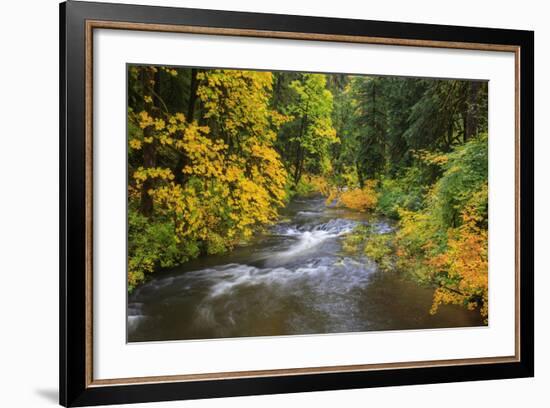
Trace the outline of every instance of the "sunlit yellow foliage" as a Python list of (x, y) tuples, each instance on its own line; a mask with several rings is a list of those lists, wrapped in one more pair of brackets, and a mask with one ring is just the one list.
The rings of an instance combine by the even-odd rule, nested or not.
[[(129, 185), (129, 198), (137, 201), (146, 180), (153, 180), (154, 184), (147, 192), (153, 199), (155, 216), (170, 220), (176, 245), (183, 245), (187, 248), (202, 248), (202, 252), (210, 254), (226, 252), (242, 240), (250, 238), (256, 229), (273, 222), (286, 199), (287, 174), (278, 153), (273, 146), (278, 126), (287, 121), (287, 117), (271, 110), (269, 104), (272, 81), (272, 73), (245, 71), (215, 70), (197, 74), (200, 84), (196, 92), (206, 111), (204, 116), (209, 120), (208, 125), (201, 126), (196, 121), (189, 123), (183, 113), (154, 113), (142, 111), (137, 114), (129, 112), (129, 117), (143, 132), (142, 137), (135, 137), (129, 140), (130, 149), (141, 150), (144, 143), (169, 149), (184, 158), (182, 167), (172, 170), (167, 167), (139, 167), (132, 175), (134, 182)], [(158, 265), (143, 256), (139, 261), (135, 259), (129, 267), (129, 282), (132, 288)]]
[(332, 188), (328, 181), (326, 177), (317, 175), (314, 175), (310, 176), (304, 176), (308, 182), (312, 184), (315, 187), (316, 191), (317, 191), (326, 196), (328, 196), (329, 195)]
[(149, 114), (148, 112), (144, 111), (143, 111), (138, 114), (138, 119), (140, 128), (145, 129), (145, 128), (154, 124), (154, 120), (153, 119)]
[(242, 216), (237, 224), (247, 238), (253, 232), (248, 226), (270, 222), (276, 217), (277, 209), (282, 206), (286, 197), (285, 188), (287, 174), (279, 155), (273, 146), (276, 136), (276, 129), (289, 118), (269, 108), (269, 98), (271, 93), (273, 77), (270, 72), (223, 70), (214, 70), (199, 73), (197, 77), (202, 81), (196, 92), (207, 110), (205, 117), (214, 119), (221, 130), (220, 134), (226, 146), (226, 166), (229, 172), (223, 181), (233, 183), (234, 201), (238, 203)]
[(160, 131), (158, 130), (163, 130), (165, 127), (165, 123), (163, 119), (157, 119), (154, 121), (155, 129), (155, 130)]
[(388, 271), (392, 269), (394, 265), (393, 258), (393, 238), (391, 234), (386, 234), (374, 233), (376, 234), (371, 234), (364, 247), (364, 253), (371, 259), (375, 261), (381, 270)]
[(352, 188), (346, 187), (342, 188), (337, 186), (326, 177), (322, 175), (309, 175), (305, 174), (303, 178), (302, 182), (311, 186), (311, 192), (321, 193), (326, 199), (326, 205), (332, 205), (334, 204), (359, 211), (367, 211), (374, 210), (376, 206), (378, 198), (376, 190), (377, 181), (373, 180), (367, 180), (364, 184), (363, 188)]
[(432, 152), (424, 150), (413, 151), (413, 156), (422, 161), (429, 164), (438, 165), (442, 165), (446, 164), (449, 160), (448, 155), (440, 152)]
[(436, 165), (444, 170), (443, 175), (427, 190), (425, 198), (426, 207), (418, 211), (412, 211), (399, 208), (398, 213), (400, 221), (395, 240), (398, 268), (408, 272), (420, 280), (435, 288), (431, 313), (436, 313), (440, 304), (456, 304), (472, 309), (478, 309), (482, 317), (487, 321), (488, 317), (488, 234), (487, 134), (483, 134), (447, 154), (422, 152), (420, 158), (425, 162)]
[(376, 206), (378, 198), (375, 188), (376, 184), (376, 180), (367, 180), (364, 184), (363, 188), (359, 188), (349, 189), (340, 193), (338, 197), (338, 202), (339, 204), (348, 208), (360, 211), (366, 211), (373, 210)]
[(171, 170), (167, 168), (163, 168), (157, 167), (146, 168), (140, 167), (134, 172), (133, 176), (136, 181), (142, 182), (149, 178), (155, 178), (165, 180), (173, 180), (174, 176)]
[(343, 170), (342, 171), (339, 175), (341, 182), (342, 185), (345, 186), (352, 188), (353, 186), (357, 186), (359, 182), (358, 177), (357, 170), (355, 166), (343, 166)]
[(400, 257), (413, 257), (419, 252), (432, 247), (431, 240), (436, 234), (437, 230), (431, 221), (429, 213), (425, 212), (416, 212), (403, 209), (399, 209), (400, 222), (399, 223), (399, 229), (396, 235), (397, 240), (400, 244), (398, 249)]
[(140, 140), (136, 139), (131, 139), (129, 142), (130, 147), (133, 149), (137, 150), (141, 149), (142, 143)]
[(256, 138), (262, 141), (274, 142), (276, 134), (271, 125), (279, 126), (286, 120), (285, 116), (269, 108), (269, 98), (272, 87), (273, 75), (269, 72), (230, 70), (211, 70), (200, 72), (196, 77), (202, 82), (197, 90), (197, 94), (202, 101), (206, 110), (205, 117), (215, 119), (221, 129), (221, 135), (229, 145), (237, 144), (241, 145), (246, 143), (249, 138)]

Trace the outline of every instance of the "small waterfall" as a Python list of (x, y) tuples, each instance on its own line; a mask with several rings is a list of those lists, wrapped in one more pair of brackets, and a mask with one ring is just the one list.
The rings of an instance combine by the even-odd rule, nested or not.
[(329, 239), (340, 237), (352, 231), (358, 225), (357, 221), (342, 219), (332, 219), (327, 222), (316, 225), (307, 224), (300, 227), (292, 226), (277, 230), (280, 235), (297, 238), (296, 243), (286, 250), (275, 254), (274, 258), (276, 258), (280, 261), (286, 258), (293, 257), (308, 251), (314, 248)]

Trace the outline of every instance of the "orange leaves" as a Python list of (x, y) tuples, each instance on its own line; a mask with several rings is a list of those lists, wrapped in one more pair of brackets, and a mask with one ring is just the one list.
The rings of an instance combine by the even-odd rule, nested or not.
[[(482, 220), (474, 204), (464, 208), (462, 215), (462, 222), (460, 226), (455, 228), (449, 228), (445, 231), (440, 230), (437, 221), (431, 218), (429, 213), (400, 210), (400, 228), (396, 235), (397, 251), (401, 268), (411, 269), (418, 273), (426, 280), (437, 285), (434, 293), (432, 306), (430, 311), (433, 315), (441, 304), (453, 304), (462, 305), (472, 309), (479, 306), (481, 315), (484, 319), (488, 318), (488, 231), (483, 225), (479, 225)], [(486, 187), (472, 195), (474, 201), (488, 192)]]
[(373, 180), (367, 180), (364, 184), (363, 188), (347, 188), (343, 190), (330, 183), (326, 177), (313, 175), (305, 175), (302, 180), (309, 185), (312, 191), (319, 192), (326, 197), (326, 205), (333, 204), (364, 212), (374, 210), (378, 201), (378, 195), (376, 191), (376, 187), (377, 181)]
[(367, 181), (362, 189), (358, 188), (345, 191), (339, 195), (339, 203), (348, 208), (363, 211), (373, 210), (376, 206), (378, 198), (377, 199), (377, 194), (374, 188), (376, 183), (374, 180)]
[(488, 268), (487, 245), (487, 231), (465, 224), (457, 230), (451, 232), (452, 237), (449, 239), (447, 251), (435, 258), (431, 264), (445, 269), (454, 284), (443, 285), (435, 290), (433, 304), (431, 312), (435, 313), (439, 305), (443, 303), (466, 304), (470, 309), (478, 304), (482, 305), (480, 313), (486, 320), (488, 316)]
[(363, 188), (352, 188), (341, 190), (331, 186), (323, 179), (325, 182), (319, 185), (319, 191), (327, 197), (326, 201), (327, 205), (336, 201), (336, 205), (342, 206), (362, 212), (374, 210), (378, 201), (378, 195), (375, 189), (377, 182), (374, 180), (367, 180), (364, 184)]
[(431, 264), (446, 272), (452, 283), (443, 285), (435, 291), (432, 312), (436, 311), (439, 304), (446, 303), (464, 304), (471, 309), (479, 304), (482, 317), (487, 321), (488, 315), (488, 230), (484, 224), (485, 220), (483, 215), (484, 209), (479, 209), (480, 203), (486, 203), (488, 190), (486, 182), (480, 189), (473, 193), (468, 203), (461, 213), (462, 223), (458, 228), (450, 228), (447, 233), (448, 239), (446, 251), (431, 260)]

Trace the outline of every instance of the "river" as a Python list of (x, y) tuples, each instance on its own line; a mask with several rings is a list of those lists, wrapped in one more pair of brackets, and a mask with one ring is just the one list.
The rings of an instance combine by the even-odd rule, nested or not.
[(362, 254), (352, 255), (343, 252), (341, 246), (343, 237), (360, 223), (372, 223), (378, 233), (388, 233), (393, 227), (384, 219), (370, 219), (364, 214), (345, 209), (326, 207), (322, 197), (296, 198), (282, 211), (280, 221), (266, 232), (255, 237), (250, 245), (239, 247), (224, 256), (209, 256), (191, 261), (179, 267), (156, 273), (151, 280), (134, 290), (128, 298), (128, 341), (158, 341), (253, 336), (264, 336), (459, 327), (484, 325), (478, 312), (451, 305), (443, 305), (435, 316), (429, 314), (433, 290), (421, 286), (397, 273), (378, 271), (376, 264)]

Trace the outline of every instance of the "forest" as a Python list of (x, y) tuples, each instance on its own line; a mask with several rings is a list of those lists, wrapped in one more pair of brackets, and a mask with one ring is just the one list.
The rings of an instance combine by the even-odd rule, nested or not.
[(393, 270), (434, 291), (430, 313), (435, 314), (444, 303), (478, 311), (486, 323), (488, 316), (488, 83), (481, 81), (332, 74), (128, 65), (128, 289), (130, 293), (160, 271), (203, 257), (231, 253), (277, 223), (282, 210), (295, 198), (322, 194), (327, 206), (340, 207), (390, 220), (393, 228), (385, 234), (375, 234), (367, 222), (356, 226), (343, 237), (342, 251), (364, 254), (382, 270)]

